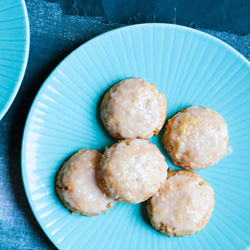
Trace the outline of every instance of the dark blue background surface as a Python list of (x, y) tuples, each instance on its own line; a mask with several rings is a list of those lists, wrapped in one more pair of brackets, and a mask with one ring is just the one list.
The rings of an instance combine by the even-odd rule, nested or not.
[(94, 0), (46, 0), (46, 1), (60, 4), (63, 14), (69, 15), (88, 16), (96, 17), (97, 16), (101, 16), (105, 22), (124, 24), (131, 24), (149, 22), (162, 22), (175, 23), (196, 28), (211, 29), (222, 31), (229, 31), (238, 34), (245, 34), (250, 33), (250, 1), (246, 0), (145, 0)]
[(19, 92), (12, 106), (0, 123), (0, 198), (1, 202), (0, 209), (0, 250), (19, 249), (54, 249), (53, 245), (47, 238), (38, 225), (33, 216), (25, 196), (21, 178), (20, 151), (23, 128), (27, 114), (35, 94), (45, 79), (55, 66), (70, 52), (84, 42), (95, 36), (108, 30), (129, 24), (147, 22), (161, 22), (176, 23), (200, 29), (223, 40), (239, 51), (250, 60), (250, 0), (195, 0), (191, 1), (185, 0), (174, 1), (166, 0), (103, 0), (29, 0), (26, 1), (29, 14), (31, 35), (30, 54), (26, 74)]

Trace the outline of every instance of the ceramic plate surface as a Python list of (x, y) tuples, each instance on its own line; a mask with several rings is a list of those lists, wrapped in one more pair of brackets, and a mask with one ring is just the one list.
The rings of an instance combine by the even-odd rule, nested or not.
[(15, 97), (17, 93), (23, 78), (27, 63), (28, 56), (29, 50), (29, 25), (27, 12), (24, 0), (0, 0), (0, 119), (2, 118), (9, 108)]
[[(28, 200), (39, 223), (52, 242), (60, 249), (141, 249), (145, 250), (160, 249), (248, 249), (249, 243), (250, 193), (249, 189), (250, 169), (250, 63), (234, 49), (217, 39), (204, 33), (180, 26), (163, 24), (146, 24), (125, 27), (108, 32), (89, 41), (70, 54), (53, 72), (44, 83), (33, 104), (26, 123), (22, 147), (22, 174)], [(120, 80), (129, 77), (141, 77), (156, 84), (160, 91), (166, 93), (168, 105), (168, 118), (184, 107), (195, 104), (209, 107), (220, 113), (227, 122), (230, 136), (230, 142), (233, 152), (214, 166), (197, 172), (214, 187), (216, 202), (212, 218), (202, 231), (193, 235), (169, 238), (153, 229), (148, 221), (144, 206), (119, 203), (105, 214), (90, 218), (74, 215), (67, 211), (56, 197), (54, 190), (54, 177), (62, 162), (74, 152), (82, 148), (103, 150), (106, 145), (110, 145), (114, 142), (106, 133), (97, 117), (99, 103), (103, 94), (113, 84)], [(161, 149), (158, 136), (149, 139)], [(167, 160), (170, 167), (174, 166)]]

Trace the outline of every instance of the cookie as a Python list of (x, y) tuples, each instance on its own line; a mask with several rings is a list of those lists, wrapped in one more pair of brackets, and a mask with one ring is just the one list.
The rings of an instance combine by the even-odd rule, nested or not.
[(221, 159), (226, 156), (228, 149), (228, 141), (229, 139), (227, 126), (222, 116), (213, 110), (205, 107), (191, 106), (181, 111), (168, 120), (162, 140), (163, 146), (171, 158), (172, 162), (177, 166), (188, 169), (201, 169), (213, 165)]
[(103, 123), (108, 132), (115, 138), (148, 138), (158, 134), (164, 123), (166, 118), (167, 107), (165, 94), (159, 93), (154, 84), (147, 82), (140, 78), (131, 78), (129, 79), (123, 80), (111, 87), (103, 98), (100, 110), (100, 116)]
[(92, 216), (97, 215), (102, 212), (106, 211), (116, 203), (116, 201), (109, 197), (99, 189), (96, 180), (96, 168), (100, 161), (102, 154), (95, 150), (82, 149), (76, 153), (65, 162), (59, 171), (56, 178), (56, 187), (55, 187), (57, 195), (68, 210), (75, 214), (80, 214), (88, 216)]
[(201, 230), (208, 222), (212, 214), (214, 203), (214, 193), (212, 187), (197, 174), (187, 170), (179, 170), (181, 171), (169, 172), (167, 180), (162, 184), (158, 192), (148, 201), (147, 210), (153, 227), (164, 234), (171, 236), (175, 235), (178, 236), (182, 236), (195, 233)]
[(114, 199), (118, 199), (124, 202), (133, 203), (139, 203), (146, 200), (154, 194), (159, 188), (161, 184), (165, 179), (167, 175), (167, 165), (163, 156), (155, 145), (143, 139), (126, 139), (115, 144), (109, 148), (107, 148), (101, 160), (97, 173), (97, 177), (98, 183), (101, 189)]

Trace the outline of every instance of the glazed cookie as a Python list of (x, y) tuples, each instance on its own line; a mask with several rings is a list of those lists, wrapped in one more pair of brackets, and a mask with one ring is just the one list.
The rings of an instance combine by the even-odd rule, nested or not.
[(158, 230), (164, 234), (171, 236), (175, 235), (178, 236), (182, 236), (195, 233), (201, 230), (208, 222), (212, 213), (214, 205), (214, 193), (212, 187), (197, 174), (187, 170), (174, 171), (169, 171), (167, 179), (161, 186), (158, 192), (148, 201), (147, 208), (152, 225)]
[(101, 189), (114, 199), (118, 199), (124, 202), (133, 203), (139, 203), (146, 200), (154, 194), (159, 188), (162, 182), (164, 182), (167, 175), (167, 165), (163, 156), (155, 145), (143, 139), (127, 139), (115, 144), (106, 150), (100, 163), (97, 173), (97, 177), (98, 183)]
[(111, 135), (116, 138), (148, 138), (158, 134), (164, 123), (165, 122), (167, 109), (165, 95), (159, 92), (154, 84), (147, 82), (140, 78), (131, 78), (129, 79), (123, 80), (111, 87), (105, 95), (101, 105), (100, 117), (104, 125)]
[(82, 214), (88, 216), (98, 215), (98, 214), (107, 210), (115, 204), (116, 202), (101, 191), (98, 186), (96, 180), (95, 175), (96, 168), (100, 161), (102, 154), (95, 150), (82, 149), (73, 155), (70, 159), (65, 162), (59, 171), (57, 175), (56, 182), (56, 192), (65, 207), (75, 214)]
[(183, 168), (190, 169), (201, 169), (213, 165), (221, 159), (226, 156), (228, 149), (228, 133), (227, 126), (222, 116), (213, 110), (205, 107), (191, 106), (186, 109), (182, 110), (170, 119), (168, 121), (162, 140), (163, 146), (171, 158), (174, 164)]

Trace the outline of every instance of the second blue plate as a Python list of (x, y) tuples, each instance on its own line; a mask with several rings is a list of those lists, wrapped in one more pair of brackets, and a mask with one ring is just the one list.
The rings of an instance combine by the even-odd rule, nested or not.
[(22, 81), (25, 71), (28, 59), (29, 49), (29, 24), (27, 12), (26, 7), (24, 0), (2, 0), (0, 3), (0, 120), (4, 115), (7, 111), (12, 103), (18, 91)]

